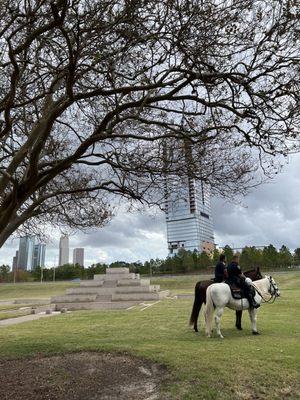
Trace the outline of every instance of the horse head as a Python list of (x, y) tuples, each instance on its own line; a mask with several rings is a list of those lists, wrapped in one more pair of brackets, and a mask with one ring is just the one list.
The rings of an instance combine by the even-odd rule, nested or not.
[(280, 297), (280, 291), (275, 281), (272, 277), (273, 276), (268, 276), (270, 277), (267, 277), (269, 281), (270, 287), (269, 285), (269, 290), (268, 290), (270, 294), (276, 298), (276, 297)]
[(259, 267), (255, 268), (254, 268), (245, 272), (244, 271), (244, 275), (250, 278), (251, 280), (256, 281), (262, 279), (263, 277), (260, 271)]
[(255, 279), (258, 280), (263, 278), (262, 273), (261, 275), (260, 268), (258, 267), (255, 269), (256, 273)]

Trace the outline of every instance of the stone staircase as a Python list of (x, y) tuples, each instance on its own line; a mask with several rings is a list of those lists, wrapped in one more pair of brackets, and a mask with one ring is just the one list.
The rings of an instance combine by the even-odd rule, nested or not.
[(111, 268), (106, 270), (106, 274), (101, 274), (94, 275), (94, 280), (81, 282), (80, 287), (67, 289), (65, 296), (56, 296), (51, 298), (51, 304), (55, 304), (55, 310), (59, 311), (63, 309), (72, 310), (109, 309), (126, 309), (145, 301), (156, 301), (169, 295), (169, 291), (160, 291), (160, 285), (150, 285), (150, 279), (140, 279), (139, 274), (129, 273), (129, 268)]

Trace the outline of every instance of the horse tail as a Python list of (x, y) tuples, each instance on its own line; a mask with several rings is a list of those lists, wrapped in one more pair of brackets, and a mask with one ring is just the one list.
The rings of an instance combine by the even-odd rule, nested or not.
[(197, 323), (199, 314), (202, 304), (202, 302), (200, 290), (200, 286), (201, 282), (200, 281), (196, 283), (195, 288), (195, 292), (194, 290), (195, 295), (194, 302), (190, 318), (189, 323), (190, 326), (194, 325), (194, 329), (197, 333), (198, 332)]
[(210, 337), (212, 330), (212, 322), (214, 311), (214, 304), (212, 298), (211, 291), (211, 287), (208, 287), (206, 294), (206, 306), (205, 313), (206, 333), (209, 338)]

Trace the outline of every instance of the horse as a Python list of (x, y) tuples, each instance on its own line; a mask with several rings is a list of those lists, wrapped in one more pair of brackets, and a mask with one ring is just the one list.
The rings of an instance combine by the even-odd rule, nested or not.
[[(224, 283), (215, 283), (208, 287), (206, 297), (206, 306), (205, 315), (206, 333), (208, 337), (211, 337), (212, 327), (212, 319), (215, 312), (215, 322), (217, 335), (221, 338), (223, 338), (220, 328), (220, 321), (225, 307), (235, 310), (243, 310), (248, 309), (252, 327), (252, 333), (257, 336), (259, 333), (256, 326), (257, 314), (257, 309), (250, 307), (247, 299), (245, 298), (237, 300), (232, 297), (231, 290), (228, 284)], [(274, 279), (270, 276), (266, 276), (262, 279), (258, 280), (253, 283), (250, 279), (246, 278), (246, 279), (255, 289), (255, 299), (258, 304), (264, 302), (270, 302), (273, 298), (275, 302), (275, 299), (280, 296), (280, 291)], [(268, 293), (271, 297), (267, 300)]]
[[(197, 325), (199, 313), (201, 309), (203, 303), (206, 304), (206, 289), (215, 282), (212, 280), (208, 280), (206, 281), (200, 281), (196, 283), (195, 288), (195, 297), (191, 315), (190, 318), (189, 325), (191, 326), (193, 325), (195, 332), (198, 332), (198, 328)], [(244, 275), (255, 281), (262, 278), (259, 267), (254, 269), (244, 272)], [(242, 331), (241, 322), (242, 314), (242, 310), (236, 312), (236, 328)]]

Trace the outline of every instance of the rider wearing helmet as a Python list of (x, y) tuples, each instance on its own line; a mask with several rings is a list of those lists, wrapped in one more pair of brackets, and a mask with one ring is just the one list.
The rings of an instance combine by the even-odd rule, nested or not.
[(227, 267), (228, 278), (227, 281), (229, 284), (232, 283), (243, 289), (245, 295), (248, 300), (249, 304), (250, 307), (254, 308), (258, 308), (260, 305), (256, 302), (254, 298), (255, 292), (253, 293), (250, 286), (249, 285), (245, 280), (246, 278), (241, 269), (239, 265), (239, 257), (238, 255), (234, 255), (232, 261)]

